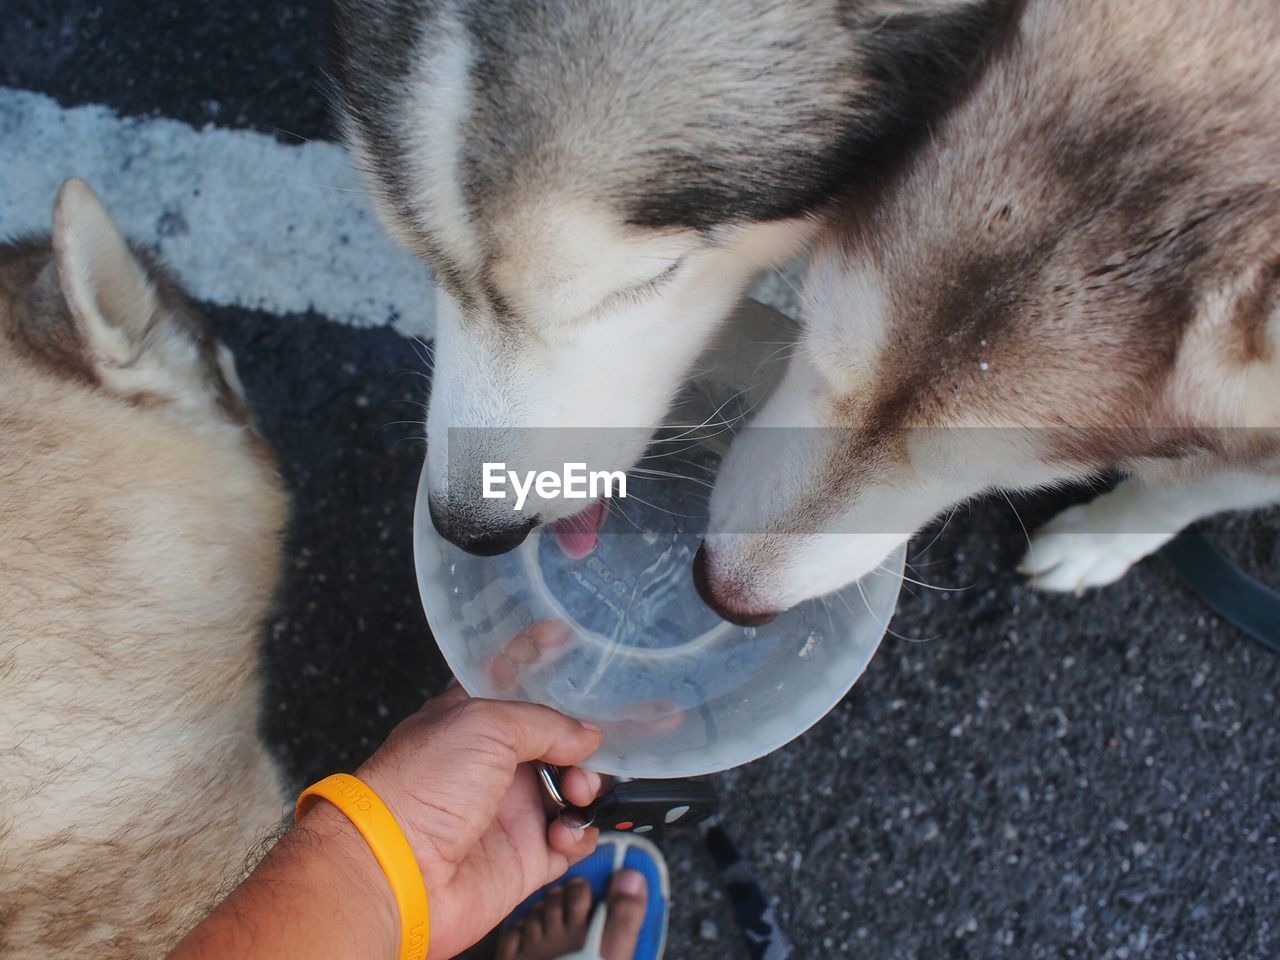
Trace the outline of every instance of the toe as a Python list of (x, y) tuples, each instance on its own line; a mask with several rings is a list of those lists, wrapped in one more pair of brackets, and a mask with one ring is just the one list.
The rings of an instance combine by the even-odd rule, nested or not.
[(495, 952), (495, 960), (517, 960), (521, 939), (521, 924), (514, 924), (500, 934)]
[(534, 906), (521, 924), (520, 955), (538, 955), (545, 939), (545, 901), (540, 901)]
[(1036, 532), (1029, 542), (1028, 550), (1018, 567), (1018, 572), (1028, 576), (1042, 575), (1059, 566), (1071, 553), (1080, 540), (1090, 535), (1056, 531), (1047, 527)]
[(1056, 566), (1031, 578), (1030, 584), (1037, 589), (1049, 592), (1058, 592), (1079, 594), (1088, 588), (1106, 585), (1120, 578), (1128, 569), (1130, 562), (1126, 557), (1108, 556), (1102, 551), (1083, 547), (1079, 552), (1067, 556)]
[(643, 875), (633, 870), (624, 870), (613, 878), (608, 897), (608, 913), (601, 946), (601, 952), (604, 960), (632, 960), (646, 910), (647, 894)]
[(1080, 545), (1097, 539), (1106, 533), (1106, 529), (1099, 529), (1093, 520), (1091, 505), (1082, 505), (1069, 508), (1056, 515), (1034, 533), (1029, 542), (1029, 548), (1018, 568), (1019, 572), (1032, 577), (1047, 573), (1060, 565), (1080, 549)]
[(544, 902), (545, 907), (543, 916), (544, 932), (547, 938), (553, 940), (559, 939), (564, 932), (565, 902), (566, 898), (563, 886), (557, 886), (547, 892)]
[(592, 905), (592, 894), (590, 885), (585, 879), (576, 878), (567, 885), (565, 901), (565, 923), (568, 928), (585, 928), (588, 922)]
[(1115, 532), (1111, 533), (1065, 533), (1039, 534), (1034, 538), (1032, 551), (1023, 566), (1023, 572), (1031, 575), (1031, 585), (1041, 590), (1080, 593), (1089, 588), (1107, 585), (1121, 578), (1134, 563), (1158, 549), (1169, 537), (1163, 533)]

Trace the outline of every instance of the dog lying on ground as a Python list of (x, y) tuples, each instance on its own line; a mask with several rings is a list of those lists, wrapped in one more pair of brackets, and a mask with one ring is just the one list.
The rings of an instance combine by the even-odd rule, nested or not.
[(286, 501), (268, 448), (251, 426), (229, 353), (218, 345), (193, 306), (169, 278), (129, 248), (89, 187), (72, 179), (59, 191), (51, 239), (0, 245), (0, 736), (0, 953), (7, 957), (85, 956), (132, 959), (161, 956), (234, 877), (256, 839), (280, 822), (284, 812), (278, 775), (257, 736), (259, 633), (277, 582)]
[(429, 262), (439, 283), (434, 379), (427, 427), (431, 514), (442, 535), (465, 549), (488, 555), (515, 548), (537, 522), (559, 520), (580, 509), (581, 502), (537, 496), (522, 512), (482, 495), (482, 464), (500, 462), (524, 474), (563, 467), (567, 428), (601, 428), (610, 439), (573, 455), (592, 471), (626, 470), (636, 462), (692, 365), (757, 270), (789, 259), (810, 237), (827, 206), (852, 181), (873, 176), (920, 135), (964, 86), (1006, 6), (1005, 0), (581, 0), (532, 4), (509, 0), (335, 0), (333, 69), (346, 139), (388, 229)]
[(973, 88), (897, 175), (855, 191), (821, 242), (806, 283), (803, 339), (780, 388), (730, 450), (711, 497), (712, 530), (697, 563), (704, 596), (728, 619), (749, 623), (862, 577), (932, 516), (978, 492), (1044, 487), (1118, 467), (1128, 476), (1114, 491), (1059, 515), (1033, 538), (1023, 566), (1041, 588), (1072, 591), (1110, 582), (1188, 523), (1215, 512), (1280, 501), (1280, 7), (1271, 0), (1235, 0), (1189, 5), (1177, 0), (1030, 0)]

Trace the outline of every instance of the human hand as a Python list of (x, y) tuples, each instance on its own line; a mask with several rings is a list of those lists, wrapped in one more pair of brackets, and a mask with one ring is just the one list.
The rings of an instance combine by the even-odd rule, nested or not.
[(562, 767), (562, 792), (575, 805), (588, 805), (602, 789), (599, 775), (573, 767), (600, 746), (600, 730), (536, 704), (471, 699), (456, 685), (396, 727), (382, 747), (356, 772), (393, 811), (418, 859), (428, 892), (433, 923), (429, 958), (450, 957), (482, 938), (531, 892), (556, 878), (595, 848), (598, 830), (573, 830), (557, 820), (549, 824), (541, 785), (528, 761), (544, 760)]

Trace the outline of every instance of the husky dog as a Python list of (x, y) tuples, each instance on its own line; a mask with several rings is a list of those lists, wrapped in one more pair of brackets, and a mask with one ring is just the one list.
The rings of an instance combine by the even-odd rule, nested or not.
[(930, 517), (979, 491), (1038, 488), (1119, 468), (1129, 476), (1113, 491), (1058, 516), (1033, 539), (1023, 567), (1041, 588), (1072, 591), (1107, 583), (1199, 516), (1280, 501), (1280, 6), (1272, 0), (1230, 0), (1192, 5), (1177, 0), (1029, 0), (979, 79), (896, 176), (852, 195), (838, 222), (821, 241), (807, 283), (803, 338), (779, 389), (730, 450), (711, 498), (712, 528), (695, 570), (704, 595), (725, 617), (749, 623), (865, 575)]
[(523, 513), (482, 495), (482, 464), (502, 462), (526, 472), (560, 465), (557, 448), (571, 428), (603, 428), (611, 437), (580, 457), (593, 471), (626, 469), (635, 462), (697, 356), (758, 270), (792, 257), (811, 235), (824, 208), (846, 184), (880, 170), (925, 129), (964, 84), (1005, 7), (1005, 0), (630, 0), (334, 0), (334, 73), (347, 141), (389, 230), (432, 265), (439, 284), (434, 381), (427, 430), (431, 513), (443, 536), (475, 553), (498, 553), (518, 545), (536, 522), (561, 519), (578, 508), (571, 500), (534, 497)]
[(257, 737), (259, 632), (276, 585), (286, 501), (267, 446), (252, 430), (230, 357), (174, 282), (130, 249), (87, 184), (71, 179), (58, 194), (51, 239), (0, 246), (0, 738), (0, 953), (7, 957), (89, 956), (132, 959), (159, 956), (208, 908), (262, 833), (279, 823), (284, 811), (278, 774)]

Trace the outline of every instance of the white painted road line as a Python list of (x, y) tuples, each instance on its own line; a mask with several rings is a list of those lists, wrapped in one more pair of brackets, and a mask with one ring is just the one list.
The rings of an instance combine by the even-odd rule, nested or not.
[(434, 328), (433, 289), (428, 269), (386, 235), (365, 198), (358, 177), (339, 145), (321, 142), (289, 146), (260, 133), (207, 126), (201, 130), (171, 119), (126, 119), (101, 106), (63, 107), (44, 95), (0, 87), (0, 238), (47, 231), (56, 189), (67, 176), (81, 176), (96, 189), (131, 239), (153, 246), (199, 300), (287, 314), (313, 309), (331, 319), (360, 326), (384, 325), (395, 314), (401, 331), (430, 337)]
[[(198, 299), (215, 304), (240, 306), (280, 314), (314, 310), (330, 319), (358, 326), (381, 326), (394, 317), (399, 332), (430, 338), (434, 332), (434, 291), (428, 268), (389, 238), (371, 209), (354, 168), (339, 145), (322, 141), (287, 146), (262, 133), (205, 126), (202, 130), (167, 118), (143, 119), (121, 117), (102, 105), (62, 108), (53, 98), (0, 86), (0, 238), (47, 232), (56, 190), (69, 175), (88, 180), (132, 240), (154, 247)], [(763, 276), (751, 295), (794, 316), (801, 271), (797, 263)]]

